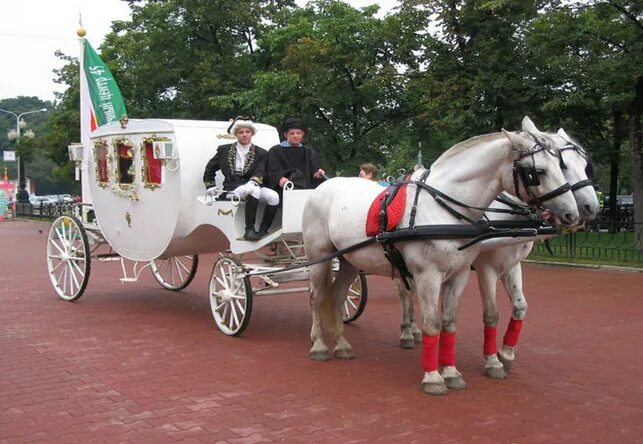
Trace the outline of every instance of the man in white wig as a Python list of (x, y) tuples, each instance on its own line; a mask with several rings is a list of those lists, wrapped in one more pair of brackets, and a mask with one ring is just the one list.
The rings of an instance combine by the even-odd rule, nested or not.
[(253, 123), (249, 118), (237, 117), (228, 128), (228, 133), (236, 137), (236, 142), (219, 146), (215, 155), (206, 166), (203, 178), (208, 193), (213, 193), (215, 189), (215, 176), (217, 171), (221, 171), (224, 177), (222, 198), (229, 197), (233, 194), (246, 201), (245, 214), (245, 229), (244, 240), (257, 241), (260, 237), (255, 228), (255, 222), (258, 204), (260, 201), (274, 207), (279, 204), (279, 195), (273, 190), (261, 186), (264, 180), (267, 151), (255, 145), (250, 141), (257, 131)]

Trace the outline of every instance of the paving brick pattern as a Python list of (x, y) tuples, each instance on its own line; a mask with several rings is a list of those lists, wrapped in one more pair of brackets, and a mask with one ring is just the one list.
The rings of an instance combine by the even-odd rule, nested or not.
[[(0, 223), (0, 443), (51, 442), (88, 443), (227, 442), (231, 443), (282, 442), (427, 442), (518, 443), (641, 442), (643, 438), (643, 346), (643, 274), (532, 266), (525, 266), (525, 281), (530, 307), (513, 371), (504, 382), (482, 377), (482, 341), (481, 308), (474, 278), (467, 287), (460, 303), (457, 352), (458, 366), (470, 387), (436, 398), (421, 393), (420, 350), (403, 350), (398, 347), (400, 310), (390, 280), (369, 276), (370, 301), (362, 317), (346, 329), (358, 357), (351, 361), (310, 362), (309, 358), (309, 307), (305, 293), (256, 298), (250, 325), (242, 337), (232, 338), (219, 333), (212, 319), (207, 298), (207, 283), (215, 255), (204, 256), (193, 284), (179, 294), (161, 289), (147, 272), (138, 283), (120, 284), (119, 264), (95, 263), (85, 295), (75, 304), (57, 299), (46, 274), (44, 250), (48, 224), (13, 220)], [(503, 292), (499, 293), (503, 330), (510, 312)]]

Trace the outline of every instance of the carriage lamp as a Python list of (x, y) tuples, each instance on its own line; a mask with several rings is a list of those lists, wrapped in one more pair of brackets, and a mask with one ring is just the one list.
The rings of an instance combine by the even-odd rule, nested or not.
[(162, 165), (167, 165), (168, 170), (175, 171), (178, 167), (178, 153), (175, 151), (173, 142), (162, 141), (158, 141), (153, 143), (153, 154), (154, 158), (160, 160)]
[(153, 142), (153, 154), (154, 158), (163, 161), (165, 161), (178, 158), (174, 150), (174, 146), (173, 142), (165, 142), (162, 141), (158, 142)]
[(68, 146), (68, 153), (70, 161), (74, 162), (75, 166), (75, 179), (78, 181), (80, 178), (79, 171), (81, 164), (83, 160), (83, 155), (84, 147), (82, 143), (73, 143)]

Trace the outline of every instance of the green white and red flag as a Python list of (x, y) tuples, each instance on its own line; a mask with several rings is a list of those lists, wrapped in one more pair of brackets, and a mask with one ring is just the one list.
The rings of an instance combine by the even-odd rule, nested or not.
[(81, 179), (83, 202), (92, 203), (88, 180), (88, 165), (92, 155), (90, 136), (91, 132), (100, 126), (127, 117), (127, 112), (122, 95), (115, 79), (107, 66), (86, 39), (81, 38), (80, 77), (80, 119), (81, 141), (83, 145), (84, 162), (81, 168), (83, 172)]

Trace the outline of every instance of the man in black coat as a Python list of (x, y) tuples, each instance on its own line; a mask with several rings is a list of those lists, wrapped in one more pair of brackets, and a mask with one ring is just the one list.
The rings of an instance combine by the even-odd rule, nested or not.
[[(282, 143), (271, 148), (268, 152), (266, 163), (265, 180), (265, 186), (277, 191), (281, 200), (283, 193), (283, 188), (288, 181), (292, 182), (296, 189), (313, 189), (324, 180), (325, 172), (320, 167), (316, 152), (309, 146), (304, 145), (303, 140), (305, 136), (306, 130), (301, 121), (295, 118), (288, 118), (282, 124), (281, 131), (285, 139)], [(266, 207), (260, 226), (259, 236), (265, 236), (273, 221), (277, 210), (277, 206)]]
[(206, 166), (203, 178), (207, 191), (214, 190), (216, 172), (220, 170), (224, 177), (223, 188), (227, 195), (233, 193), (246, 201), (245, 214), (245, 240), (255, 241), (261, 238), (255, 229), (255, 223), (257, 208), (259, 201), (266, 202), (270, 207), (278, 205), (279, 197), (275, 190), (260, 187), (264, 180), (267, 151), (251, 143), (252, 138), (257, 131), (252, 121), (238, 118), (230, 125), (228, 132), (237, 138), (237, 142), (219, 146), (215, 155)]

